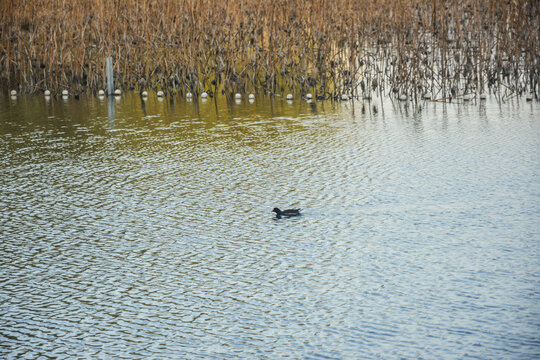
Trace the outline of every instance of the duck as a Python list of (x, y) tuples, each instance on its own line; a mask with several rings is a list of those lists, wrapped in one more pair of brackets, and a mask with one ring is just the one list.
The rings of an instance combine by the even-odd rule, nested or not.
[(301, 215), (300, 211), (302, 210), (301, 208), (295, 209), (280, 210), (280, 209), (276, 207), (271, 211), (276, 213), (276, 217), (281, 220), (282, 216), (288, 217), (297, 216)]

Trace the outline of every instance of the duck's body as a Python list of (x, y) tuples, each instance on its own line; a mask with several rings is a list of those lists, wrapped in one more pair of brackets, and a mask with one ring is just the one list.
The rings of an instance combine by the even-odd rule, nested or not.
[(283, 210), (283, 211), (276, 207), (276, 208), (273, 209), (272, 212), (275, 212), (277, 218), (286, 217), (298, 216), (302, 214), (299, 212), (303, 209), (300, 208), (296, 209), (291, 209)]

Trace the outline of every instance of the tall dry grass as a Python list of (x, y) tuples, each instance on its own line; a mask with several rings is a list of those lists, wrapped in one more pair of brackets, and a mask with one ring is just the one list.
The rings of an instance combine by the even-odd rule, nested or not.
[(357, 96), (363, 93), (402, 94), (417, 97), (427, 92), (441, 98), (472, 92), (495, 92), (506, 96), (531, 92), (538, 94), (540, 81), (539, 26), (540, 5), (534, 0), (223, 0), (129, 0), (115, 1), (93, 0), (1, 0), (0, 6), (0, 80), (3, 88), (17, 88), (29, 94), (47, 89), (58, 92), (66, 87), (75, 93), (97, 90), (105, 85), (105, 58), (110, 55), (114, 58), (115, 84), (125, 89), (161, 89), (171, 93), (189, 92), (231, 95), (236, 92), (302, 93), (311, 92), (321, 98), (335, 98), (344, 93)]

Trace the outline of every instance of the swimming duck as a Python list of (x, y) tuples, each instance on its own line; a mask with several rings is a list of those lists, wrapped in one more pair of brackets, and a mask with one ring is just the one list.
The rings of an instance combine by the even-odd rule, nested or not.
[(283, 211), (276, 207), (271, 211), (276, 213), (276, 217), (281, 220), (282, 216), (286, 216), (285, 217), (297, 216), (301, 215), (300, 211), (302, 210), (301, 208), (295, 209), (288, 209)]

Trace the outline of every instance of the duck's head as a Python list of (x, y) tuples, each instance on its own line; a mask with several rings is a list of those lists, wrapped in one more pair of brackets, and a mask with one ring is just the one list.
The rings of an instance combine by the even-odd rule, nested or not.
[(281, 213), (281, 210), (279, 208), (275, 207), (276, 208), (273, 208), (272, 212), (275, 212), (277, 214)]

